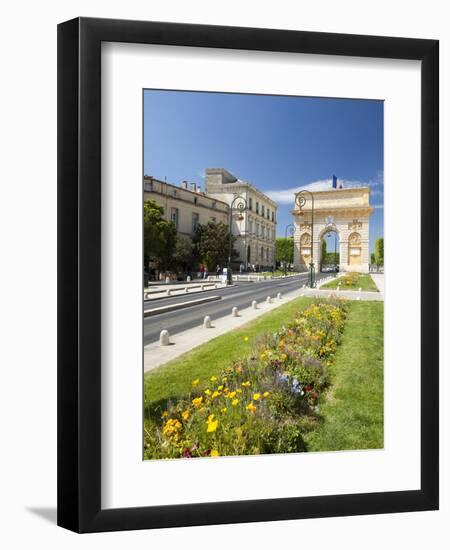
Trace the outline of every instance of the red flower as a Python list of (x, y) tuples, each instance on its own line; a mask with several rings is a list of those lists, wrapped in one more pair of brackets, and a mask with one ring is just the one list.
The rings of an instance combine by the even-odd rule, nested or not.
[(182, 453), (182, 457), (185, 458), (191, 458), (192, 456), (190, 449), (186, 447), (183, 451)]
[(308, 386), (307, 384), (304, 388), (305, 392), (309, 392), (312, 391), (313, 387), (312, 386), (308, 384)]

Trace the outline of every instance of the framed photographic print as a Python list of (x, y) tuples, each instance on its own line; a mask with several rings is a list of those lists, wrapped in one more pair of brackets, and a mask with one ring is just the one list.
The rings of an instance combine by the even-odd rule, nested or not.
[(438, 508), (438, 41), (429, 40), (149, 22), (80, 18), (58, 25), (58, 525), (79, 532), (87, 532), (427, 510)]

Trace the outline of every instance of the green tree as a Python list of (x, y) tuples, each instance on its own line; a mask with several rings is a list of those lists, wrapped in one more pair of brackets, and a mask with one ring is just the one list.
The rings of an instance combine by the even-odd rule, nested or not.
[(321, 243), (321, 263), (325, 264), (328, 263), (327, 254), (327, 244), (324, 238)]
[(371, 264), (373, 265), (377, 264), (376, 263), (375, 253), (373, 251), (371, 254)]
[(192, 239), (188, 236), (177, 233), (175, 245), (172, 257), (175, 266), (180, 269), (187, 271), (190, 266), (192, 268), (193, 264), (197, 262), (196, 253), (196, 248), (194, 243)]
[(378, 266), (383, 266), (384, 264), (384, 239), (385, 238), (381, 237), (376, 239), (375, 244), (375, 252), (374, 250), (375, 258), (375, 264)]
[(283, 262), (293, 263), (294, 257), (294, 241), (292, 237), (282, 237), (276, 238), (275, 245), (275, 257), (277, 262)]
[[(202, 261), (207, 266), (209, 271), (215, 271), (217, 265), (225, 266), (228, 262), (229, 247), (230, 241), (229, 226), (221, 222), (217, 223), (209, 222), (205, 225), (199, 225), (194, 239), (196, 243), (198, 255)], [(232, 247), (237, 237), (231, 236), (232, 256), (232, 260), (238, 256)]]
[(159, 206), (154, 200), (150, 199), (144, 203), (144, 256), (158, 263), (160, 269), (164, 270), (169, 268), (173, 265), (172, 255), (175, 247), (177, 232), (174, 224), (165, 220), (163, 207)]

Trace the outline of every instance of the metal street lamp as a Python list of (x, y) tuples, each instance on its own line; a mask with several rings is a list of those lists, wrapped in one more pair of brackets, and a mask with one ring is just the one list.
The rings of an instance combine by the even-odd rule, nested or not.
[(299, 209), (299, 215), (304, 216), (303, 207), (306, 203), (305, 195), (310, 196), (312, 205), (311, 214), (311, 253), (309, 285), (312, 289), (315, 285), (315, 280), (314, 259), (313, 255), (314, 243), (314, 194), (307, 190), (303, 190), (298, 192), (295, 199), (295, 203)]
[[(288, 236), (288, 232), (290, 237), (293, 237), (295, 232), (295, 228), (294, 224), (288, 224), (285, 229), (285, 237), (287, 240)], [(287, 266), (288, 260), (287, 256), (288, 252), (288, 248), (286, 245), (286, 250), (284, 266), (285, 278), (287, 275)]]
[(231, 259), (232, 255), (232, 222), (233, 212), (239, 212), (238, 220), (242, 221), (244, 219), (243, 212), (247, 210), (247, 203), (246, 199), (242, 196), (238, 195), (232, 200), (229, 210), (229, 251), (228, 255), (227, 276), (227, 284), (231, 285), (232, 281)]

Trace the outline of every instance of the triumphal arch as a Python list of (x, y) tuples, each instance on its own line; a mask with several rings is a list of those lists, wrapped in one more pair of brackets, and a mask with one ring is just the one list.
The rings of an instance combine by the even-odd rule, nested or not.
[(369, 250), (369, 219), (373, 209), (369, 202), (370, 188), (366, 187), (331, 189), (323, 191), (301, 191), (296, 194), (293, 213), (294, 221), (294, 268), (303, 271), (308, 270), (312, 260), (316, 272), (320, 270), (322, 248), (321, 243), (325, 234), (331, 231), (336, 232), (339, 238), (339, 267), (340, 271), (368, 272), (370, 259)]

